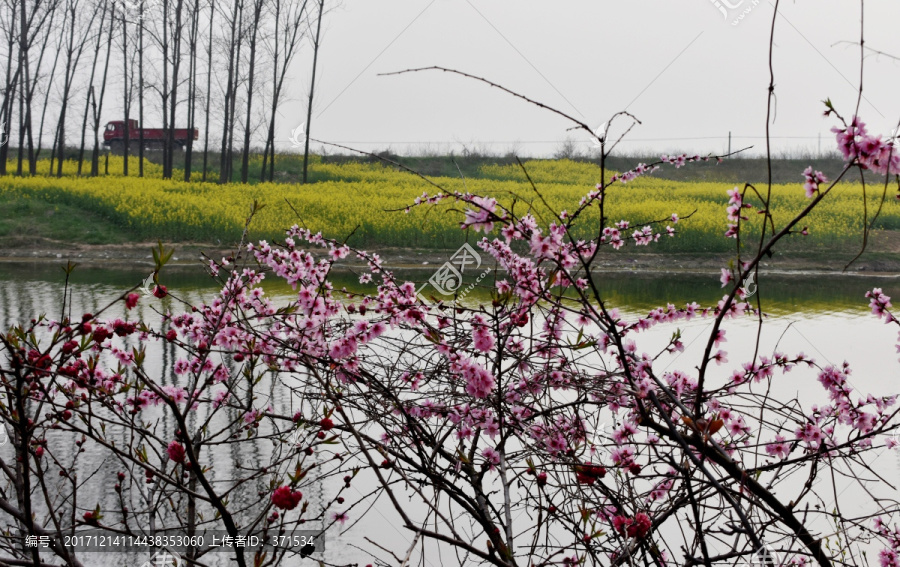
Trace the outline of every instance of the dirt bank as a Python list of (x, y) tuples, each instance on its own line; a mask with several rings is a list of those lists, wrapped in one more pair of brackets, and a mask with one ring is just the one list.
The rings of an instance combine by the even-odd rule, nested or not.
[[(82, 265), (122, 269), (152, 267), (153, 263), (151, 252), (156, 243), (89, 245), (45, 240), (22, 246), (0, 247), (0, 270), (3, 262), (54, 264), (65, 265), (68, 260)], [(701, 273), (716, 272), (728, 264), (730, 256), (720, 254), (663, 254), (618, 252), (608, 251), (600, 256), (596, 269), (616, 271)], [(841, 273), (853, 254), (818, 253), (814, 254), (775, 256), (764, 260), (760, 268), (767, 272), (798, 272)], [(405, 270), (432, 270), (446, 262), (452, 256), (453, 251), (384, 248), (377, 251), (387, 267)], [(232, 255), (235, 251), (221, 246), (193, 243), (175, 243), (166, 245), (175, 248), (175, 253), (167, 269), (186, 269), (205, 262), (204, 255), (217, 259)], [(900, 254), (882, 249), (865, 254), (846, 271), (852, 273), (876, 273), (882, 275), (900, 274)], [(346, 268), (360, 268), (363, 264), (351, 256), (339, 265)]]

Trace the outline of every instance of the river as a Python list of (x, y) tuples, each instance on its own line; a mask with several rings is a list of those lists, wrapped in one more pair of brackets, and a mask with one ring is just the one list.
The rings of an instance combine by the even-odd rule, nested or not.
[[(885, 395), (900, 393), (900, 368), (894, 346), (898, 332), (870, 314), (864, 292), (879, 286), (888, 294), (900, 299), (900, 276), (871, 274), (835, 275), (812, 273), (762, 275), (759, 290), (763, 308), (768, 315), (760, 342), (760, 352), (765, 354), (777, 349), (790, 355), (802, 351), (823, 363), (839, 364), (846, 360), (854, 367), (852, 385), (857, 392)], [(714, 305), (723, 294), (716, 274), (607, 272), (596, 276), (610, 306), (618, 307), (625, 315), (645, 314), (652, 307), (696, 301), (702, 305)], [(63, 308), (64, 274), (60, 266), (34, 263), (1, 263), (0, 268), (0, 329), (43, 313), (56, 320)], [(405, 553), (411, 535), (400, 527), (396, 513), (382, 501), (358, 523), (347, 522), (345, 534), (335, 526), (325, 536), (325, 559), (334, 564), (370, 563), (373, 559), (359, 548), (368, 547), (364, 535), (399, 554)], [(145, 267), (106, 269), (79, 266), (71, 276), (68, 291), (72, 313), (96, 313), (131, 287), (140, 284), (150, 271)], [(218, 290), (201, 268), (179, 268), (165, 271), (160, 278), (172, 294), (193, 302), (210, 299)], [(751, 355), (755, 346), (756, 319), (748, 318), (726, 323), (729, 362), (716, 369), (716, 377), (723, 379)], [(692, 369), (699, 361), (711, 320), (698, 318), (678, 325), (683, 334), (684, 351), (664, 361), (668, 369)], [(787, 374), (772, 392), (781, 399), (803, 398), (805, 404), (827, 399), (815, 379)], [(249, 444), (245, 453), (220, 456), (233, 462), (216, 462), (216, 467), (223, 470), (236, 469), (241, 461), (260, 458), (259, 453), (273, 449)], [(648, 332), (640, 348), (648, 352), (666, 343), (674, 328), (662, 324)], [(79, 497), (81, 502), (110, 503), (110, 492), (105, 484), (88, 482)], [(889, 476), (900, 477), (900, 453), (877, 455)], [(155, 319), (152, 308), (161, 306), (159, 301), (142, 301), (131, 315)], [(271, 399), (276, 409), (291, 410), (292, 397), (273, 390)], [(93, 565), (131, 565), (131, 561), (104, 555), (90, 561)], [(87, 456), (81, 463), (84, 470), (103, 470), (106, 465)], [(351, 274), (336, 275), (337, 286), (352, 286), (356, 279)], [(424, 281), (431, 275), (425, 270), (400, 275)], [(289, 290), (273, 285), (267, 290), (271, 295), (286, 297)], [(110, 318), (124, 314), (120, 302), (104, 314)], [(164, 353), (159, 353), (162, 370), (173, 361)], [(317, 498), (326, 498), (330, 488), (324, 486)], [(440, 561), (426, 557), (425, 565), (440, 565)], [(354, 485), (353, 491), (359, 492), (365, 488)]]

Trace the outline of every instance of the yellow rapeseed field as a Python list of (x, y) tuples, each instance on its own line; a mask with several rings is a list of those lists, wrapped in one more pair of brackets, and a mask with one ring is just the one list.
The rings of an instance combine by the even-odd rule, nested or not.
[[(239, 237), (253, 201), (265, 205), (251, 224), (251, 238), (279, 239), (284, 228), (295, 223), (340, 239), (354, 232), (351, 242), (360, 247), (397, 246), (428, 248), (456, 248), (466, 237), (457, 229), (461, 216), (460, 204), (446, 203), (440, 206), (418, 208), (407, 214), (401, 211), (425, 190), (433, 194), (437, 189), (414, 175), (377, 164), (324, 164), (316, 160), (311, 169), (318, 182), (309, 185), (268, 183), (251, 185), (202, 183), (160, 179), (160, 166), (147, 164), (144, 178), (109, 175), (93, 178), (75, 176), (74, 164), (65, 163), (63, 177), (0, 177), (0, 197), (38, 199), (51, 204), (65, 204), (96, 212), (141, 238), (205, 242), (233, 242)], [(628, 219), (635, 226), (676, 213), (683, 217), (694, 215), (678, 224), (679, 236), (662, 241), (662, 249), (697, 252), (733, 250), (733, 241), (722, 238), (726, 225), (727, 190), (734, 186), (720, 183), (685, 183), (646, 177), (610, 189), (606, 210), (613, 220)], [(545, 224), (553, 220), (552, 210), (575, 209), (581, 197), (599, 181), (600, 171), (596, 165), (561, 160), (525, 162), (525, 166), (547, 206), (537, 196), (518, 166), (486, 166), (476, 179), (436, 178), (432, 181), (449, 191), (467, 191), (494, 196), (521, 215), (530, 210)], [(863, 224), (862, 187), (842, 183), (802, 225), (809, 225), (809, 236), (803, 237), (807, 246), (820, 249), (834, 249), (858, 242)], [(781, 225), (808, 203), (800, 183), (773, 187), (775, 224)], [(900, 204), (890, 194), (875, 227), (900, 231)], [(579, 235), (596, 234), (598, 212), (594, 208), (580, 219)], [(878, 206), (881, 192), (869, 190), (869, 214)], [(121, 171), (122, 157), (111, 157), (109, 171)], [(40, 162), (39, 172), (49, 171), (49, 163)], [(757, 230), (745, 225), (747, 235), (758, 234)], [(133, 158), (129, 168), (137, 171), (137, 160)]]

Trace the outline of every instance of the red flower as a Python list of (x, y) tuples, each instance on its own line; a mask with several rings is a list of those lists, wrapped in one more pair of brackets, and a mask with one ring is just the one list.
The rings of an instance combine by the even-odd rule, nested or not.
[(134, 308), (137, 304), (139, 300), (140, 296), (135, 293), (131, 293), (126, 296), (125, 301), (126, 305), (126, 309), (130, 309)]
[(593, 485), (596, 480), (604, 477), (606, 473), (606, 469), (602, 466), (589, 463), (575, 466), (576, 479), (579, 484)]
[(326, 431), (331, 429), (334, 427), (334, 423), (331, 419), (327, 418), (325, 418), (321, 420), (319, 424), (322, 430)]
[(644, 513), (639, 513), (635, 515), (633, 525), (628, 528), (628, 536), (635, 536), (642, 538), (648, 534), (652, 526), (652, 523), (648, 515)]
[(166, 333), (166, 339), (171, 342), (175, 340), (177, 338), (177, 334), (175, 330), (174, 329), (170, 330)]
[(101, 343), (109, 337), (111, 333), (104, 327), (98, 327), (93, 334), (93, 339), (97, 344)]
[(134, 323), (128, 323), (117, 319), (113, 324), (113, 330), (116, 335), (123, 337), (134, 333), (136, 327)]
[(294, 491), (288, 486), (281, 486), (272, 493), (271, 500), (274, 505), (278, 508), (286, 510), (291, 510), (297, 507), (297, 506), (302, 499), (302, 493), (299, 491)]
[(153, 295), (158, 298), (162, 299), (162, 298), (166, 297), (167, 294), (167, 290), (166, 286), (162, 285), (157, 285), (154, 289)]
[(176, 441), (172, 441), (167, 448), (167, 452), (169, 457), (172, 461), (180, 463), (184, 462), (185, 456), (185, 450), (183, 446)]
[(633, 518), (629, 518), (619, 515), (613, 517), (612, 522), (614, 530), (624, 536), (643, 538), (648, 534), (652, 526), (652, 523), (648, 515), (644, 513), (638, 513)]

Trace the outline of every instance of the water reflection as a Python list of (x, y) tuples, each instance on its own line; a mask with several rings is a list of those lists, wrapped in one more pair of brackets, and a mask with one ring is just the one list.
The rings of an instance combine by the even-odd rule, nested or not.
[[(760, 280), (758, 295), (768, 316), (758, 352), (804, 352), (825, 363), (841, 364), (845, 357), (855, 370), (851, 382), (857, 394), (891, 395), (898, 392), (898, 366), (894, 351), (895, 331), (870, 315), (864, 293), (873, 287), (882, 287), (888, 295), (900, 296), (900, 281), (894, 277), (803, 274), (765, 276)], [(71, 275), (66, 306), (63, 301), (65, 275), (59, 267), (40, 264), (0, 264), (0, 329), (43, 313), (56, 320), (64, 310), (77, 317), (83, 312), (97, 313), (129, 288), (140, 284), (149, 272), (149, 268), (121, 269), (79, 268)], [(598, 273), (595, 280), (610, 304), (633, 316), (670, 302), (678, 306), (693, 300), (704, 306), (715, 305), (724, 293), (715, 274), (697, 275), (678, 273), (647, 274), (623, 272)], [(327, 560), (337, 563), (366, 562), (371, 558), (354, 548), (366, 534), (389, 549), (406, 549), (410, 535), (399, 527), (392, 509), (386, 505), (377, 507), (344, 535), (336, 530), (327, 536)], [(266, 462), (278, 448), (265, 441), (230, 445), (207, 457), (216, 463), (215, 482), (224, 482), (245, 464)], [(750, 318), (726, 323), (730, 363), (713, 369), (711, 380), (726, 381), (732, 370), (756, 351), (757, 321)], [(219, 290), (213, 281), (199, 268), (166, 270), (160, 279), (174, 295), (193, 303), (210, 300)], [(691, 369), (699, 364), (711, 320), (696, 319), (680, 323), (685, 351), (660, 359), (660, 369)], [(781, 399), (802, 398), (805, 405), (827, 401), (813, 374), (797, 371), (776, 381), (771, 394)], [(270, 381), (258, 385), (256, 407), (271, 403), (276, 411), (290, 414), (300, 402), (290, 389)], [(147, 358), (155, 360), (154, 374), (175, 383), (174, 365), (176, 353), (172, 344), (153, 344)], [(77, 464), (82, 477), (113, 478), (118, 463), (92, 460), (91, 455), (82, 455)], [(160, 311), (179, 308), (171, 300), (141, 300), (130, 316), (156, 322)], [(115, 497), (100, 483), (87, 483), (88, 491), (79, 497), (107, 508), (115, 508)], [(664, 325), (647, 332), (641, 347), (649, 353), (665, 344), (674, 329)], [(340, 272), (334, 276), (335, 287), (361, 291), (357, 276)], [(877, 457), (895, 479), (900, 471), (900, 456), (886, 455)], [(268, 292), (287, 301), (291, 290), (275, 281), (265, 283)], [(397, 273), (400, 278), (424, 282), (432, 274), (424, 271)], [(121, 559), (98, 555), (91, 565), (121, 565)], [(329, 500), (336, 487), (321, 486), (315, 498), (320, 502)], [(113, 305), (103, 316), (111, 318), (124, 315), (122, 302)], [(235, 496), (250, 504), (257, 497), (254, 488)], [(240, 421), (240, 414), (224, 413), (219, 419)], [(489, 292), (479, 288), (471, 297), (486, 298)], [(173, 431), (159, 431), (162, 437), (173, 438)]]

